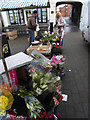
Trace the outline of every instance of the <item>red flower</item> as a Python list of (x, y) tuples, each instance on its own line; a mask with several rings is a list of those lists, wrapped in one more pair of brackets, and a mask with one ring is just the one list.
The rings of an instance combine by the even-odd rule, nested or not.
[(41, 115), (41, 119), (44, 118), (44, 115)]
[(38, 67), (41, 67), (41, 65), (38, 65)]
[(46, 68), (43, 69), (46, 71)]
[(45, 118), (48, 119), (49, 119), (50, 114), (48, 114), (48, 116), (47, 114)]
[(63, 46), (59, 45), (59, 49), (60, 48)]
[(43, 115), (46, 116), (47, 115), (46, 112), (43, 112)]
[(49, 71), (49, 67), (45, 67), (48, 69)]
[(16, 116), (16, 114), (13, 110), (9, 110), (8, 113), (9, 115), (13, 115)]
[(62, 102), (63, 97), (64, 96), (60, 95), (60, 101)]
[(55, 45), (55, 48), (58, 48), (58, 45)]
[(39, 40), (39, 44), (41, 44), (41, 42), (43, 41)]

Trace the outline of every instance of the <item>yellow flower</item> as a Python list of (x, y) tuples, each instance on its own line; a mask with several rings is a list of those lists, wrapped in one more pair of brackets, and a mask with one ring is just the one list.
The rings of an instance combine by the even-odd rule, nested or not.
[(7, 84), (4, 84), (0, 86), (0, 110), (9, 110), (12, 106), (14, 99), (12, 93), (11, 95), (12, 90), (11, 89)]
[(60, 58), (63, 58), (63, 55), (60, 55)]
[(5, 115), (5, 110), (1, 110), (0, 113), (0, 115)]
[(14, 99), (12, 94), (10, 94), (6, 97), (8, 97), (9, 102), (7, 106), (6, 105), (6, 110), (10, 109), (12, 106)]
[(56, 39), (53, 39), (53, 41), (56, 41)]
[(5, 110), (7, 105), (8, 105), (9, 100), (8, 99), (6, 96), (2, 95), (0, 98), (0, 109)]

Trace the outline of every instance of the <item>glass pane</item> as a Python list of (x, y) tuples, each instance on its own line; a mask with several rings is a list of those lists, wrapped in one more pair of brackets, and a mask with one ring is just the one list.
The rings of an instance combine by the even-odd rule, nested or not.
[(43, 19), (46, 19), (46, 16), (42, 16)]
[(43, 22), (46, 22), (46, 19), (43, 19)]
[(46, 15), (46, 12), (42, 12), (42, 15)]
[(41, 19), (39, 19), (39, 22), (41, 22)]
[(9, 11), (9, 13), (12, 13), (12, 11)]
[(42, 8), (42, 11), (46, 11), (46, 8)]

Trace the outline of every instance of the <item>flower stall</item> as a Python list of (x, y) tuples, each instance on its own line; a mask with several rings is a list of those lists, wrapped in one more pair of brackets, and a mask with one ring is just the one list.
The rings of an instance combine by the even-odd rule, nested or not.
[[(62, 94), (62, 90), (61, 89), (62, 85), (61, 76), (65, 75), (64, 68), (65, 64), (65, 60), (66, 60), (63, 55), (59, 54), (60, 55), (54, 55), (49, 59), (42, 54), (39, 50), (43, 49), (43, 44), (45, 44), (45, 39), (47, 42), (47, 49), (50, 47), (53, 42), (54, 41), (59, 39), (57, 37), (55, 38), (54, 34), (46, 33), (45, 31), (43, 38), (38, 46), (38, 48), (33, 50), (33, 48), (29, 53), (29, 55), (27, 55), (21, 52), (15, 55), (5, 58), (10, 79), (11, 86), (10, 87), (6, 79), (5, 81), (5, 73), (1, 60), (0, 62), (0, 66), (2, 66), (0, 71), (2, 71), (0, 74), (2, 77), (3, 84), (0, 85), (0, 117), (6, 120), (14, 119), (31, 120), (36, 120), (34, 119), (41, 120), (50, 120), (48, 119), (55, 120), (59, 120), (60, 118), (60, 113), (55, 114), (54, 112), (54, 108), (60, 104), (64, 99), (64, 94)], [(35, 46), (31, 45), (29, 48), (33, 46), (34, 48)], [(51, 47), (50, 49), (50, 53), (51, 51)], [(3, 76), (2, 74), (3, 72)]]

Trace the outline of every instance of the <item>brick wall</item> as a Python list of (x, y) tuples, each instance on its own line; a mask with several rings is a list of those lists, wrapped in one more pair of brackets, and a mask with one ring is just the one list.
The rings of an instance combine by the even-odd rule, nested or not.
[(70, 17), (70, 7), (73, 7), (70, 5), (68, 5), (62, 8), (59, 8), (59, 10), (62, 14), (63, 17)]

